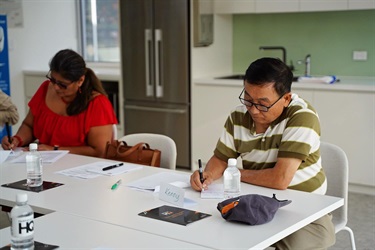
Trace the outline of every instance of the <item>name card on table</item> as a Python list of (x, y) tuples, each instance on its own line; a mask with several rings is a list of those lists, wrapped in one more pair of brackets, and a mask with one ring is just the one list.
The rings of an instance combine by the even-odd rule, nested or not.
[(184, 198), (185, 192), (183, 189), (173, 185), (166, 183), (161, 183), (160, 188), (159, 195), (159, 199), (176, 205), (182, 207), (184, 206)]

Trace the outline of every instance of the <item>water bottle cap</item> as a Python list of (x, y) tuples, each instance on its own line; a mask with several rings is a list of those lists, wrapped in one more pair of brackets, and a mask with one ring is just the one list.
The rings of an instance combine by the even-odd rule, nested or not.
[(233, 158), (229, 158), (228, 161), (228, 165), (235, 165), (236, 167), (237, 163), (237, 159)]
[(37, 150), (38, 148), (38, 144), (36, 143), (30, 143), (29, 146), (29, 150)]
[(22, 203), (27, 202), (28, 198), (26, 193), (18, 193), (16, 196), (16, 202)]

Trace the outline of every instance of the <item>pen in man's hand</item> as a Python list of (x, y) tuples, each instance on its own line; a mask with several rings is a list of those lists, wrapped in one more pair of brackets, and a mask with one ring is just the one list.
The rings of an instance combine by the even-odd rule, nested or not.
[(123, 163), (118, 163), (120, 164), (117, 164), (106, 167), (103, 168), (102, 171), (106, 171), (111, 169), (119, 167), (123, 165)]
[(6, 130), (8, 138), (8, 142), (11, 143), (12, 143), (12, 140), (10, 132), (10, 127), (8, 122), (6, 122), (5, 126), (6, 124)]
[(199, 169), (199, 174), (201, 183), (205, 182), (204, 181), (203, 174), (203, 170), (202, 166), (201, 159), (198, 159)]
[(121, 179), (119, 180), (114, 184), (112, 185), (111, 190), (113, 190), (117, 189), (117, 187), (121, 184), (122, 180)]

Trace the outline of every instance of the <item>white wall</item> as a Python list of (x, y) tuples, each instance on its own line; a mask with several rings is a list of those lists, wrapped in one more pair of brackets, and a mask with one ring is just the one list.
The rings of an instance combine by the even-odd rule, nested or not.
[[(200, 116), (207, 105), (203, 101), (215, 100), (220, 103), (220, 100), (216, 100), (214, 95), (209, 90), (210, 88), (195, 86), (193, 79), (223, 75), (232, 74), (232, 29), (232, 15), (214, 15), (214, 41), (212, 45), (205, 47), (192, 48), (191, 62), (192, 66), (191, 102), (191, 130), (192, 154), (191, 165), (193, 170), (197, 170), (197, 162), (198, 158), (202, 158), (202, 162), (207, 162), (213, 153), (218, 138), (219, 138), (227, 113), (225, 111), (223, 121), (217, 122), (218, 117), (215, 117), (210, 124), (213, 130), (218, 132), (213, 138), (208, 138), (206, 134), (202, 134), (205, 124), (202, 124), (200, 120)], [(204, 137), (205, 145), (199, 145)]]
[(50, 60), (58, 50), (69, 48), (76, 50), (78, 47), (76, 1), (74, 0), (25, 0), (22, 2), (23, 12), (23, 28), (8, 28), (9, 55), (10, 71), (10, 80), (12, 101), (17, 105), (20, 115), (20, 121), (13, 128), (14, 133), (17, 131), (25, 115), (28, 110), (25, 110), (25, 98), (23, 82), (23, 70), (43, 70), (47, 73), (49, 68), (48, 64)]
[[(212, 45), (205, 47), (200, 47), (192, 48), (191, 62), (192, 66), (192, 79), (197, 78), (224, 74), (232, 74), (232, 15), (214, 15), (214, 40)], [(190, 34), (194, 34), (193, 30)], [(193, 45), (193, 39), (192, 42)]]

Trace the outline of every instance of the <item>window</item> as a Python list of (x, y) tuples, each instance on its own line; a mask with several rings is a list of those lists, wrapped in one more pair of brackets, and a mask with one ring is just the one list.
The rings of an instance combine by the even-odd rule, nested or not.
[(82, 53), (84, 58), (87, 62), (120, 62), (120, 46), (119, 42), (120, 38), (119, 27), (119, 0), (80, 0), (81, 44)]

